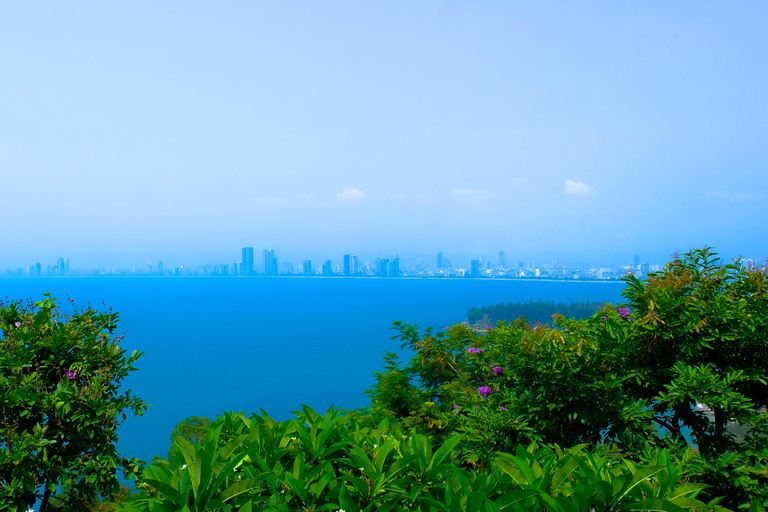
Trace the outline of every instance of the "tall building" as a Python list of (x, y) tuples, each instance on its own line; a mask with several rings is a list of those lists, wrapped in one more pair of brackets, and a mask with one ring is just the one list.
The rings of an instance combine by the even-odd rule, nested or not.
[(59, 275), (63, 275), (67, 273), (66, 262), (64, 258), (58, 258), (57, 262), (56, 273)]
[(396, 257), (387, 263), (386, 271), (386, 275), (390, 277), (400, 277), (400, 272), (399, 257)]
[(437, 268), (439, 269), (443, 268), (443, 253), (442, 251), (437, 253)]
[(324, 263), (322, 267), (322, 275), (327, 276), (333, 275), (332, 261), (329, 259), (324, 262)]
[(505, 258), (504, 251), (499, 251), (499, 267), (501, 268), (505, 268)]
[(634, 255), (634, 268), (636, 269), (639, 267), (640, 263), (640, 259), (639, 255)]
[(246, 275), (252, 275), (254, 272), (254, 259), (253, 247), (244, 247), (241, 251), (241, 259), (242, 267), (239, 273)]
[(148, 261), (147, 266), (147, 274), (152, 274), (153, 270), (153, 266), (151, 262), (150, 264)]
[(354, 275), (358, 272), (359, 269), (358, 258), (355, 254), (345, 254), (343, 262), (343, 275), (347, 276)]
[(375, 275), (380, 276), (387, 276), (387, 271), (388, 267), (389, 259), (383, 259), (377, 258), (375, 262)]
[(470, 277), (476, 278), (480, 276), (480, 269), (481, 261), (479, 260), (471, 260), (471, 264)]
[(162, 275), (164, 271), (163, 270), (163, 263), (162, 261), (158, 261), (157, 264), (157, 268), (156, 273), (160, 275)]
[(305, 275), (312, 275), (311, 262), (311, 260), (304, 260), (302, 263), (302, 274)]
[(264, 275), (278, 275), (278, 263), (273, 250), (264, 250)]

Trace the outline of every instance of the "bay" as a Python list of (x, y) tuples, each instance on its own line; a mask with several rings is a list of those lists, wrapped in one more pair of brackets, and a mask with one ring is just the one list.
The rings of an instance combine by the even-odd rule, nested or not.
[(135, 349), (146, 352), (123, 386), (153, 406), (143, 417), (129, 419), (119, 430), (119, 448), (124, 456), (150, 460), (154, 454), (166, 455), (173, 426), (190, 415), (214, 417), (224, 411), (266, 411), (276, 419), (286, 419), (304, 403), (323, 413), (330, 406), (353, 408), (368, 405), (364, 391), (374, 383), (374, 372), (381, 370), (384, 351), (396, 351), (400, 344), (392, 339), (392, 320), (440, 329), (464, 320), (468, 308), (505, 302), (534, 301), (590, 301), (621, 302), (622, 282), (471, 279), (287, 277), (62, 277), (54, 278), (0, 278), (0, 295), (6, 301), (24, 299), (40, 300), (46, 290), (63, 302), (70, 296), (80, 306), (88, 304), (100, 309), (111, 307), (120, 313), (121, 346), (130, 352)]

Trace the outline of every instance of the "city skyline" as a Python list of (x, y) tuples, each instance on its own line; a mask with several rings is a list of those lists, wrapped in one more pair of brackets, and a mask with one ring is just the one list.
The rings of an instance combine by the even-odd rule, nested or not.
[[(465, 261), (454, 262), (440, 250), (431, 261), (418, 258), (411, 261), (401, 261), (399, 254), (392, 254), (388, 257), (377, 257), (373, 260), (361, 260), (356, 254), (343, 254), (334, 265), (333, 257), (313, 266), (311, 259), (304, 259), (297, 262), (280, 260), (279, 254), (273, 249), (263, 249), (261, 266), (254, 266), (253, 258), (254, 248), (249, 246), (240, 249), (241, 260), (228, 263), (211, 260), (204, 264), (167, 265), (161, 260), (127, 268), (109, 266), (100, 268), (71, 268), (69, 258), (59, 257), (55, 265), (36, 263), (23, 267), (10, 268), (0, 272), (0, 276), (10, 277), (130, 275), (171, 276), (198, 275), (222, 276), (317, 276), (356, 277), (364, 276), (383, 277), (535, 278), (554, 279), (617, 279), (630, 272), (642, 276), (661, 269), (667, 262), (651, 263), (637, 254), (633, 255), (631, 263), (617, 264), (608, 264), (596, 262), (565, 263), (556, 257), (549, 261), (521, 259), (517, 262), (507, 263), (505, 251), (499, 251), (497, 260), (480, 257)], [(742, 265), (768, 264), (768, 260), (744, 258)]]

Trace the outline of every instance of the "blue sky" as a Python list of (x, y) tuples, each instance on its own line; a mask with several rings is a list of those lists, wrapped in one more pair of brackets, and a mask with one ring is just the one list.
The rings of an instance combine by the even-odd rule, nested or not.
[(0, 13), (0, 270), (69, 256), (73, 268), (140, 265), (162, 259), (168, 265), (237, 261), (241, 246), (275, 250), (282, 261), (336, 259), (349, 252), (368, 258), (393, 254), (430, 261), (439, 250), (455, 261), (506, 253), (509, 262), (520, 259), (627, 263), (635, 253), (652, 263), (664, 263), (672, 252), (710, 245), (726, 256), (768, 257), (765, 222), (768, 187), (768, 31), (766, 2), (493, 2), (103, 2), (5, 2)]

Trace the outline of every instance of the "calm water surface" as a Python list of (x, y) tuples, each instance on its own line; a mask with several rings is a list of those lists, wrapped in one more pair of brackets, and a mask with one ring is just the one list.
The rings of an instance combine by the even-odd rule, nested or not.
[(44, 290), (61, 300), (71, 296), (77, 303), (102, 307), (102, 301), (120, 313), (120, 333), (125, 335), (122, 348), (147, 352), (137, 363), (139, 369), (123, 384), (153, 406), (143, 417), (128, 420), (121, 429), (119, 447), (126, 456), (150, 460), (154, 454), (167, 454), (170, 433), (176, 424), (191, 415), (214, 417), (222, 411), (258, 411), (261, 407), (277, 420), (287, 418), (304, 403), (322, 412), (332, 405), (349, 408), (367, 405), (364, 391), (374, 383), (373, 373), (380, 370), (384, 351), (398, 349), (390, 328), (393, 320), (441, 328), (464, 320), (469, 307), (519, 301), (593, 301), (620, 302), (623, 282), (572, 282), (453, 279), (428, 279), (257, 277), (96, 277), (92, 278), (66, 277), (58, 278), (0, 278), (0, 297), (41, 299)]

